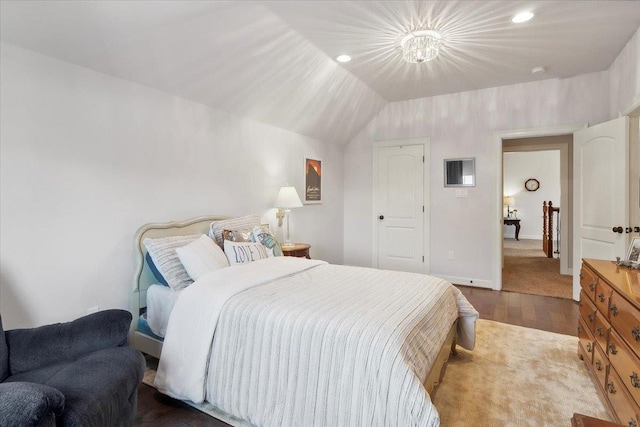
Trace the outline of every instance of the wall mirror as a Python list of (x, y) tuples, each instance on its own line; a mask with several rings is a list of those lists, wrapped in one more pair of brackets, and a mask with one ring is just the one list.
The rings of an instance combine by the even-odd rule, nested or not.
[(445, 187), (464, 187), (475, 186), (475, 158), (461, 158), (457, 159), (444, 159), (444, 183)]

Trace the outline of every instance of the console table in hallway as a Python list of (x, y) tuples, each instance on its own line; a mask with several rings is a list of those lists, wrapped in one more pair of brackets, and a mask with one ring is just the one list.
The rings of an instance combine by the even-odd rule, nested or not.
[(511, 225), (515, 226), (515, 239), (519, 241), (520, 223), (520, 219), (512, 218), (504, 218), (504, 225)]

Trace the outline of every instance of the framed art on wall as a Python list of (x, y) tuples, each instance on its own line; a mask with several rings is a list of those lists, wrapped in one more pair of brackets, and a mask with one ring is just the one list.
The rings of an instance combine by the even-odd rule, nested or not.
[(309, 158), (305, 157), (304, 162), (304, 204), (317, 204), (322, 203), (322, 160)]

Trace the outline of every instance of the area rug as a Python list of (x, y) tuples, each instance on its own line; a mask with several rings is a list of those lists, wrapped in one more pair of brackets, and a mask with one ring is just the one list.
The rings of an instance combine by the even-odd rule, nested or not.
[(547, 258), (543, 252), (540, 240), (504, 240), (504, 262), (502, 274), (502, 290), (505, 291), (532, 294), (571, 299), (573, 294), (572, 276), (560, 275), (560, 260), (556, 258)]
[(471, 352), (459, 348), (458, 355), (450, 358), (443, 381), (435, 393), (433, 401), (440, 414), (442, 426), (468, 427), (501, 426), (569, 426), (573, 413), (579, 413), (603, 419), (610, 420), (583, 361), (579, 360), (577, 353), (578, 338), (564, 335), (485, 320), (477, 320), (476, 348)]
[[(597, 392), (584, 363), (577, 356), (578, 339), (574, 337), (480, 319), (477, 323), (476, 347), (472, 352), (458, 348), (458, 354), (450, 358), (444, 379), (436, 391), (433, 401), (441, 417), (441, 426), (447, 427), (538, 426), (568, 426), (574, 412), (609, 420), (606, 410), (598, 397)], [(208, 404), (200, 405), (186, 402), (203, 412), (232, 424), (237, 421), (222, 417)], [(153, 387), (156, 366), (150, 358), (143, 382)]]

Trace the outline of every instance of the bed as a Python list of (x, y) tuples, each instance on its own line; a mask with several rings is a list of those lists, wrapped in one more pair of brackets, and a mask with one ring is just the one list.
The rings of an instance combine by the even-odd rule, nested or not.
[[(138, 320), (132, 323), (131, 340), (136, 348), (160, 359), (155, 383), (158, 390), (175, 398), (211, 404), (223, 420), (235, 426), (326, 425), (439, 425), (439, 417), (429, 397), (443, 377), (445, 364), (456, 343), (472, 350), (474, 343), (477, 312), (457, 289), (444, 280), (424, 275), (327, 264), (322, 261), (288, 257), (275, 257), (212, 272), (180, 291), (173, 302), (164, 338), (149, 333)], [(136, 272), (134, 278), (131, 309), (134, 314), (145, 314), (156, 281), (147, 260), (143, 238), (207, 233), (211, 222), (228, 217), (206, 216), (186, 221), (143, 225), (136, 234)]]

